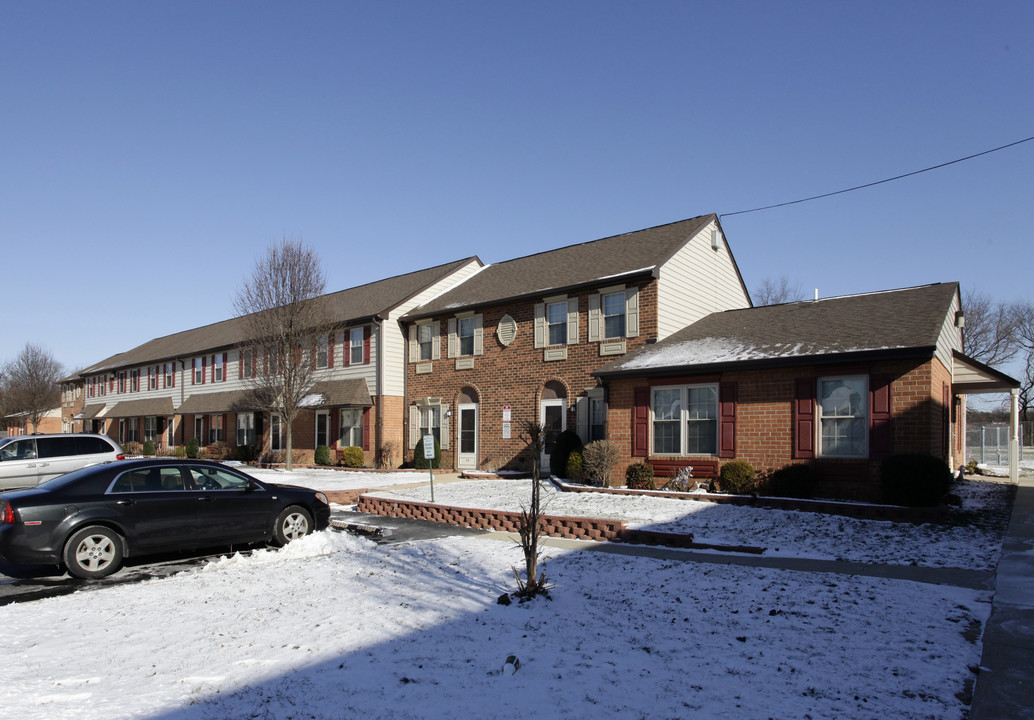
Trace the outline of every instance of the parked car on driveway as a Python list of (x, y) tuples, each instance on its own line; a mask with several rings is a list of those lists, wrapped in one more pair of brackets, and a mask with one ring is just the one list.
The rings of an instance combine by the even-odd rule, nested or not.
[(61, 434), (11, 436), (0, 440), (0, 489), (33, 486), (63, 474), (88, 466), (126, 459), (119, 445), (106, 436), (94, 434)]
[(325, 494), (310, 489), (262, 482), (234, 468), (211, 461), (160, 458), (125, 461), (89, 467), (60, 476), (34, 488), (0, 493), (0, 560), (15, 564), (51, 564), (63, 566), (72, 577), (101, 578), (118, 570), (125, 558), (159, 552), (263, 542), (279, 546), (329, 526), (330, 507)]

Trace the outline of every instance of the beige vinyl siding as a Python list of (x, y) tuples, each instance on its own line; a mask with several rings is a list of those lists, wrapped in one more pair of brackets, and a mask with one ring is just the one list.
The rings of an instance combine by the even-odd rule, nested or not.
[[(384, 322), (383, 354), (371, 357), (382, 363), (383, 395), (404, 396), (408, 338), (408, 329), (401, 327), (398, 319), (414, 308), (425, 303), (464, 281), (482, 267), (477, 261), (471, 261), (447, 277), (395, 308)], [(371, 393), (373, 389), (374, 382), (371, 382)]]
[(953, 350), (963, 351), (962, 334), (955, 324), (956, 314), (960, 308), (959, 297), (956, 292), (942, 324), (937, 343), (936, 356), (946, 368), (952, 368), (954, 364), (953, 357)]
[[(658, 340), (663, 338), (713, 312), (750, 307), (749, 299), (742, 285), (727, 245), (716, 223), (712, 222), (705, 227), (660, 268), (658, 283)], [(711, 229), (717, 230), (719, 250), (712, 250)]]

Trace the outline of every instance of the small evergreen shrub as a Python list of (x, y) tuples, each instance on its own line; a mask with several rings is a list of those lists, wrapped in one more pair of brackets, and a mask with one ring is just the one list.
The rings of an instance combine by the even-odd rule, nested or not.
[(194, 459), (198, 458), (200, 446), (199, 440), (196, 437), (189, 440), (186, 446), (186, 457)]
[(438, 469), (441, 464), (441, 456), (440, 443), (436, 437), (434, 441), (434, 458), (431, 460), (424, 458), (423, 443), (422, 438), (417, 442), (414, 451), (413, 468), (428, 469), (429, 466), (434, 469)]
[(810, 498), (814, 496), (818, 480), (818, 473), (811, 464), (791, 464), (783, 467), (772, 473), (765, 484), (763, 490), (767, 494), (777, 497), (796, 498)]
[(252, 462), (257, 458), (258, 454), (256, 448), (252, 445), (241, 445), (236, 448), (235, 453), (235, 459), (241, 462), (246, 462), (244, 463)]
[(175, 458), (187, 458), (187, 449), (183, 446), (177, 446), (173, 451), (172, 456)]
[(646, 490), (651, 490), (655, 489), (654, 473), (652, 466), (645, 463), (640, 462), (628, 466), (626, 470), (626, 484), (629, 489)]
[(552, 449), (549, 454), (550, 460), (550, 470), (553, 475), (559, 476), (566, 473), (567, 463), (571, 453), (582, 448), (582, 443), (577, 433), (571, 430), (566, 430), (561, 432), (554, 444)]
[(731, 461), (721, 466), (719, 480), (721, 491), (733, 494), (745, 494), (753, 489), (755, 477), (755, 470), (750, 464), (744, 461)]
[(581, 449), (571, 451), (568, 457), (565, 477), (572, 482), (580, 482), (584, 479), (583, 464), (583, 458)]
[[(340, 464), (345, 467), (354, 468), (359, 468), (364, 467), (365, 460), (362, 449), (356, 446), (349, 446), (340, 451)], [(329, 464), (329, 452), (326, 464)]]
[(607, 440), (598, 440), (590, 443), (582, 448), (583, 468), (584, 478), (588, 484), (600, 487), (605, 487), (609, 486), (613, 470), (616, 465), (618, 457), (617, 448)]
[(148, 440), (143, 443), (142, 450), (142, 454), (146, 456), (154, 456), (156, 453), (156, 446), (154, 441)]
[(943, 501), (951, 486), (953, 480), (951, 471), (946, 462), (939, 458), (922, 454), (903, 454), (888, 458), (881, 464), (881, 480), (884, 503), (914, 507), (923, 507), (936, 505)]
[(314, 452), (314, 462), (316, 465), (327, 466), (331, 464), (329, 447), (325, 445), (319, 445)]

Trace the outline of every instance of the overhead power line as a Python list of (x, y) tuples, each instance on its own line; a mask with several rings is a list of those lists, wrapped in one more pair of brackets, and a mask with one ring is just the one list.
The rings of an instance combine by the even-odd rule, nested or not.
[(792, 205), (829, 197), (871, 187), (927, 172), (962, 162), (1012, 147), (1034, 140), (1033, 136), (981, 152), (929, 167), (889, 178), (849, 188), (801, 199), (745, 210), (728, 213), (723, 213), (718, 217), (725, 217), (756, 212)]

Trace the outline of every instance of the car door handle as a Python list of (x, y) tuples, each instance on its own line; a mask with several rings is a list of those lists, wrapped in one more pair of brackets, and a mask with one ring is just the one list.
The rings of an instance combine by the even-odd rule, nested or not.
[(209, 495), (204, 495), (202, 496), (198, 496), (198, 500), (202, 502), (211, 502), (213, 498)]
[(134, 501), (127, 499), (122, 499), (124, 500), (120, 500), (116, 501), (116, 505), (123, 506), (129, 506), (135, 503), (134, 502)]

